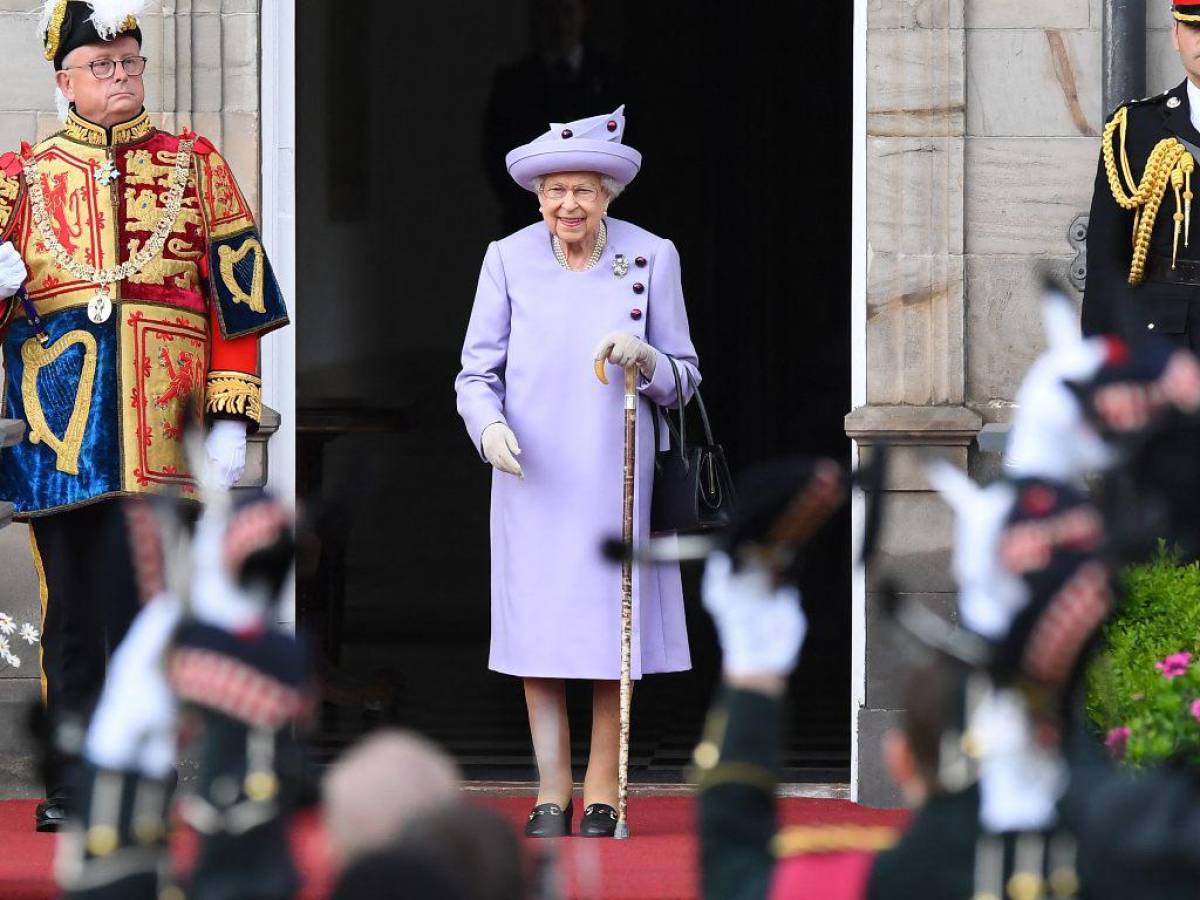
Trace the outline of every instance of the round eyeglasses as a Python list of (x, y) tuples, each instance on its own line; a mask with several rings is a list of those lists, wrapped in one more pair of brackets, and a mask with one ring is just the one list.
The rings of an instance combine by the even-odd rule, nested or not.
[(577, 202), (587, 204), (595, 201), (599, 194), (598, 190), (589, 186), (582, 186), (571, 189), (561, 185), (556, 185), (543, 188), (542, 194), (549, 199), (557, 202), (565, 199), (568, 194), (572, 194)]
[(132, 56), (116, 60), (108, 58), (94, 60), (82, 66), (63, 67), (68, 69), (88, 68), (97, 80), (107, 80), (113, 77), (119, 62), (126, 75), (133, 77), (141, 76), (145, 70), (147, 62), (147, 58), (143, 56)]

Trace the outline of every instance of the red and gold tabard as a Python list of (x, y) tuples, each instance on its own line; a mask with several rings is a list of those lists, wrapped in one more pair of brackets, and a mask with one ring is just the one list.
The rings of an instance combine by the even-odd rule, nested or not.
[[(26, 291), (45, 327), (40, 338), (16, 297), (0, 306), (5, 368), (4, 413), (28, 422), (27, 435), (20, 445), (0, 452), (0, 499), (13, 501), (19, 518), (51, 513), (110, 496), (154, 491), (191, 492), (191, 482), (182, 445), (183, 418), (191, 396), (198, 415), (242, 417), (255, 426), (262, 414), (257, 342), (262, 335), (287, 323), (287, 314), (251, 213), (226, 161), (206, 139), (190, 134), (175, 136), (154, 129), (147, 114), (112, 129), (100, 128), (72, 113), (63, 131), (32, 148), (0, 157), (0, 241), (11, 240), (29, 268)], [(134, 262), (172, 211), (169, 197), (174, 183), (182, 184), (182, 201), (158, 253), (105, 291), (78, 273), (110, 270)]]

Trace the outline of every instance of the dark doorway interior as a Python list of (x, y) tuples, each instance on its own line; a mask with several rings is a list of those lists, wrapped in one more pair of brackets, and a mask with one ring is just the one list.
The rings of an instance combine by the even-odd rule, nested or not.
[[(558, 121), (627, 106), (627, 141), (645, 154), (642, 176), (613, 206), (613, 213), (675, 240), (682, 256), (686, 296), (709, 409), (733, 467), (792, 452), (849, 458), (841, 421), (850, 404), (851, 4), (527, 0), (513, 3), (452, 2), (415, 6), (375, 0), (354, 6), (302, 0), (298, 41), (299, 386), (301, 490), (311, 509), (323, 509), (321, 566), (302, 583), (301, 624), (317, 632), (344, 691), (325, 719), (330, 750), (382, 718), (421, 728), (447, 743), (474, 777), (532, 778), (520, 682), (487, 671), (488, 611), (487, 468), (479, 461), (455, 412), (452, 381), (486, 243), (536, 219), (536, 203), (503, 173), (503, 153)], [(805, 592), (812, 629), (797, 679), (787, 758), (794, 780), (844, 779), (849, 766), (850, 605), (848, 517), (813, 547)], [(695, 671), (647, 679), (635, 695), (634, 776), (651, 780), (677, 780), (697, 735), (720, 666), (711, 628), (699, 605), (693, 570), (688, 601)], [(551, 59), (579, 25), (584, 54)], [(580, 749), (586, 744), (588, 717), (573, 718)]]

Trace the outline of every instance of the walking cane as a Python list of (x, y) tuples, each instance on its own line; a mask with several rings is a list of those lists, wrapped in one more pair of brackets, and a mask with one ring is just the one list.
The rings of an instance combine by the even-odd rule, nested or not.
[[(614, 834), (614, 839), (628, 839), (629, 833), (627, 818), (628, 794), (628, 766), (632, 689), (631, 668), (632, 618), (632, 582), (634, 521), (634, 495), (636, 472), (637, 365), (631, 365), (625, 369), (624, 415), (623, 517), (622, 540), (626, 551), (622, 560), (621, 597), (621, 640), (620, 719), (618, 771), (618, 819)], [(600, 382), (607, 384), (602, 361), (597, 361), (595, 369)]]

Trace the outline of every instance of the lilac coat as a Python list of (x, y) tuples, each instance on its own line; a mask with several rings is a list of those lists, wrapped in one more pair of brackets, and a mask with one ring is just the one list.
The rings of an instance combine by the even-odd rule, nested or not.
[[(556, 262), (546, 225), (541, 221), (488, 246), (456, 380), (459, 412), (478, 451), (486, 426), (505, 421), (518, 437), (525, 480), (493, 470), (491, 501), (491, 670), (522, 677), (617, 679), (620, 674), (620, 567), (601, 558), (601, 542), (622, 533), (623, 377), (610, 365), (609, 386), (600, 384), (593, 371), (593, 350), (612, 330), (636, 334), (660, 352), (653, 378), (638, 385), (645, 401), (673, 405), (677, 392), (664, 352), (676, 358), (687, 397), (700, 380), (682, 293), (679, 255), (673, 244), (629, 223), (608, 218), (608, 243), (599, 264), (587, 272), (566, 271)], [(690, 663), (679, 568), (675, 565), (634, 568), (632, 675), (687, 670)], [(647, 539), (655, 444), (649, 402), (639, 402), (634, 539)], [(617, 253), (629, 260), (629, 274), (617, 278), (612, 267)]]

